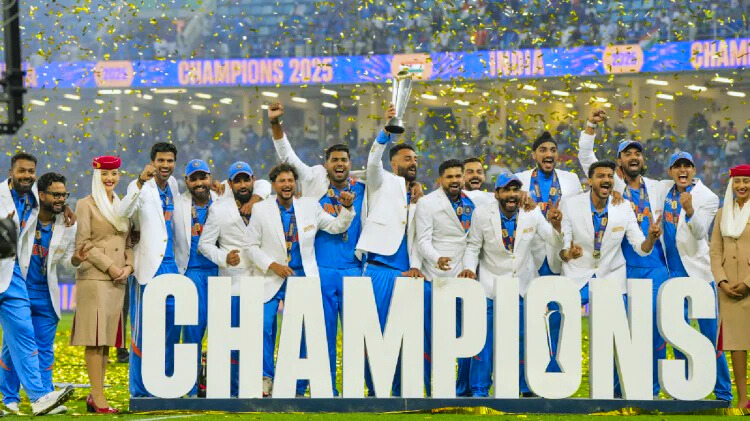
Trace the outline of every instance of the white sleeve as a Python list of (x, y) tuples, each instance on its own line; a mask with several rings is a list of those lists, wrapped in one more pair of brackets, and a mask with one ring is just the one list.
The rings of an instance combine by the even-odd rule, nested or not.
[(220, 224), (222, 219), (226, 218), (226, 215), (222, 215), (217, 207), (209, 208), (208, 216), (199, 239), (198, 248), (199, 252), (218, 266), (223, 269), (227, 268), (226, 260), (228, 253), (220, 248), (216, 245), (220, 234)]

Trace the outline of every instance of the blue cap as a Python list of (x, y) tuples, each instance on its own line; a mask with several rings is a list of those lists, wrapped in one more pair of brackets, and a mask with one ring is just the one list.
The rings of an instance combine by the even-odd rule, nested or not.
[(187, 165), (185, 169), (185, 176), (188, 177), (196, 172), (204, 172), (208, 174), (211, 174), (210, 168), (206, 162), (202, 160), (198, 159), (192, 159)]
[(506, 187), (509, 183), (513, 182), (517, 182), (522, 187), (522, 182), (516, 175), (509, 172), (501, 173), (497, 178), (495, 185), (495, 190)]
[(631, 146), (636, 147), (642, 152), (643, 151), (643, 147), (641, 143), (633, 140), (625, 140), (621, 141), (618, 147), (617, 155), (618, 155)]
[(239, 174), (246, 174), (253, 177), (253, 172), (249, 164), (245, 162), (240, 161), (235, 163), (230, 167), (229, 174), (229, 180), (233, 181), (235, 177)]
[(691, 154), (687, 152), (678, 152), (676, 153), (675, 153), (671, 156), (669, 164), (669, 168), (672, 168), (677, 161), (683, 159), (689, 161), (693, 166), (695, 165)]

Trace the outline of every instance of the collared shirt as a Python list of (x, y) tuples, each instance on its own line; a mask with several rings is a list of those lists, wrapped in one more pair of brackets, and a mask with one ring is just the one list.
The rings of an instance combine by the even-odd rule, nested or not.
[(36, 198), (31, 190), (24, 194), (19, 194), (15, 189), (11, 188), (10, 190), (14, 203), (20, 226), (24, 228), (33, 210), (37, 205)]
[[(198, 251), (198, 245), (200, 238), (200, 233), (196, 232), (196, 228), (195, 224), (191, 224), (191, 240), (190, 253), (188, 265), (189, 270), (190, 269), (212, 270), (218, 266)], [(197, 221), (201, 226), (205, 226), (209, 208), (212, 202), (210, 202), (203, 206), (195, 206), (196, 216)]]
[[(355, 256), (356, 245), (360, 235), (362, 227), (360, 218), (365, 192), (365, 184), (357, 180), (351, 187), (351, 191), (355, 196), (353, 208), (357, 215), (353, 220), (346, 233), (338, 234), (331, 234), (319, 229), (315, 239), (315, 247), (318, 266), (322, 267), (342, 269), (360, 267), (361, 263)], [(324, 211), (333, 216), (338, 215), (334, 200), (327, 193), (319, 201)], [(335, 196), (340, 197), (341, 190), (331, 186)]]
[(39, 237), (35, 236), (31, 257), (26, 279), (27, 289), (31, 299), (35, 296), (34, 292), (41, 292), (43, 297), (48, 296), (48, 287), (46, 266), (49, 248), (53, 232), (53, 223), (44, 224), (38, 222), (35, 230), (39, 233)]
[[(501, 226), (503, 230), (506, 230), (509, 238), (515, 238), (515, 231), (517, 223), (517, 216), (518, 212), (514, 212), (514, 213), (509, 219), (500, 209), (501, 221)], [(506, 251), (508, 248), (506, 245)]]
[[(676, 243), (677, 225), (666, 220), (663, 221), (663, 236), (665, 244), (667, 266), (671, 275), (672, 272), (679, 273), (685, 273), (685, 275), (676, 275), (679, 276), (687, 276), (684, 266), (678, 251)], [(675, 212), (679, 215), (681, 209), (681, 204), (678, 199)], [(685, 223), (688, 223), (691, 218), (686, 215), (685, 218)]]
[[(385, 256), (373, 253), (369, 253), (368, 261), (376, 262), (394, 269), (402, 271), (408, 271), (410, 268), (410, 263), (407, 245), (407, 236), (408, 230), (406, 226), (405, 226), (402, 240), (400, 245), (395, 254), (389, 256)], [(407, 207), (411, 200), (411, 195), (409, 191), (406, 199)], [(383, 233), (384, 235), (388, 235), (388, 233)]]
[(599, 213), (594, 206), (592, 201), (591, 206), (592, 218), (594, 227), (594, 231), (595, 235), (600, 230), (603, 218), (608, 212), (608, 205)]
[[(537, 179), (539, 183), (541, 198), (537, 198), (537, 203), (543, 202), (544, 203), (548, 202), (549, 198), (549, 195), (552, 184), (554, 172), (547, 174), (541, 170), (537, 170)], [(560, 192), (557, 193), (560, 194)]]
[[(639, 267), (654, 267), (665, 266), (664, 255), (661, 241), (657, 240), (650, 254), (646, 256), (641, 256), (637, 254), (626, 238), (624, 238), (622, 244), (622, 250), (628, 266)], [(648, 237), (648, 232), (650, 225), (649, 215), (651, 215), (650, 211), (639, 224), (644, 235)], [(640, 198), (640, 189), (633, 189), (628, 186), (632, 200), (637, 204)], [(649, 210), (653, 208), (649, 204)]]
[(173, 224), (174, 202), (171, 190), (168, 184), (164, 190), (163, 190), (157, 186), (162, 205), (167, 233), (168, 240), (162, 262), (163, 265), (166, 262), (174, 263), (174, 250), (173, 245), (174, 229)]
[[(299, 244), (298, 230), (295, 225), (292, 235), (292, 244), (290, 254), (292, 259), (286, 264), (297, 273), (303, 273), (303, 267)], [(293, 218), (296, 220), (293, 204), (289, 209), (279, 204), (279, 207), (283, 228), (285, 235), (289, 232), (291, 223)]]

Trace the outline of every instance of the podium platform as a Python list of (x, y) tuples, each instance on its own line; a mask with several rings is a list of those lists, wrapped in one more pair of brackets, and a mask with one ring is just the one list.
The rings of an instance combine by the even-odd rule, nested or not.
[(614, 399), (604, 400), (573, 398), (556, 400), (537, 398), (505, 399), (483, 398), (465, 398), (443, 399), (421, 398), (358, 398), (354, 399), (334, 398), (320, 399), (306, 398), (222, 399), (189, 398), (173, 399), (146, 398), (130, 398), (130, 412), (194, 411), (251, 412), (353, 413), (370, 412), (374, 413), (389, 412), (428, 411), (445, 408), (468, 408), (485, 407), (497, 411), (508, 413), (573, 414), (588, 414), (617, 411), (628, 408), (649, 412), (672, 413), (696, 413), (729, 408), (729, 402), (715, 400), (683, 401), (664, 399), (648, 401)]

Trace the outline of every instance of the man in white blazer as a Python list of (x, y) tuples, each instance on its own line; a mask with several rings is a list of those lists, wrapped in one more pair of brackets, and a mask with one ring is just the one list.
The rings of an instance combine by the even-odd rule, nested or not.
[[(498, 176), (496, 183), (495, 203), (478, 207), (473, 215), (466, 248), (463, 258), (464, 269), (459, 276), (477, 279), (477, 265), (479, 281), (484, 288), (487, 299), (487, 319), (488, 327), (485, 345), (481, 352), (471, 360), (471, 397), (487, 397), (492, 383), (492, 365), (494, 297), (494, 281), (496, 277), (509, 276), (519, 278), (521, 297), (527, 292), (530, 281), (538, 276), (538, 268), (534, 254), (538, 248), (537, 243), (550, 243), (556, 250), (562, 247), (561, 225), (562, 215), (556, 205), (551, 205), (545, 217), (538, 206), (527, 212), (521, 208), (522, 198), (522, 182), (517, 176), (510, 173), (505, 173)], [(522, 361), (519, 379), (522, 393), (528, 393)], [(520, 337), (519, 342), (522, 356), (523, 352), (523, 317), (521, 317)], [(523, 299), (521, 298), (520, 310), (523, 314)]]
[[(371, 278), (381, 329), (385, 326), (396, 278), (402, 276), (425, 279), (421, 269), (422, 264), (417, 245), (416, 226), (414, 219), (416, 206), (410, 188), (416, 180), (417, 172), (417, 156), (413, 147), (407, 143), (398, 144), (391, 147), (389, 155), (392, 172), (384, 170), (382, 158), (385, 149), (392, 140), (392, 134), (383, 129), (378, 135), (370, 150), (367, 167), (367, 217), (357, 247), (358, 251), (367, 252), (367, 260), (364, 266), (363, 275)], [(392, 392), (394, 396), (400, 395), (400, 365), (394, 377)], [(368, 364), (366, 366), (365, 378), (369, 395), (375, 395)], [(385, 117), (396, 115), (392, 103)], [(427, 288), (424, 294), (429, 301)]]
[[(625, 295), (627, 274), (625, 258), (623, 254), (625, 240), (639, 256), (648, 256), (661, 235), (661, 218), (650, 223), (647, 236), (644, 235), (628, 200), (615, 206), (610, 199), (614, 183), (615, 162), (610, 161), (599, 161), (589, 166), (589, 177), (590, 191), (562, 201), (564, 248), (560, 253), (560, 257), (563, 262), (561, 275), (573, 279), (581, 291), (582, 305), (588, 303), (588, 284), (591, 279), (598, 278), (605, 282), (617, 282), (621, 291)], [(615, 392), (619, 396), (619, 382), (616, 377)]]
[[(624, 140), (618, 146), (614, 190), (630, 202), (642, 231), (646, 235), (650, 225), (650, 221), (658, 219), (661, 215), (664, 203), (663, 190), (658, 181), (643, 176), (645, 169), (645, 161), (643, 155), (643, 147), (638, 141)], [(666, 358), (666, 343), (660, 335), (656, 323), (656, 300), (659, 288), (669, 278), (664, 250), (661, 241), (657, 241), (652, 252), (645, 256), (641, 256), (627, 243), (623, 243), (623, 252), (626, 262), (627, 279), (652, 279), (652, 296), (654, 317), (653, 334), (654, 357), (652, 363), (654, 371), (653, 386), (653, 396), (658, 396), (660, 389), (657, 360)], [(589, 114), (585, 130), (581, 133), (579, 143), (579, 159), (584, 171), (588, 172), (589, 166), (597, 160), (594, 150), (595, 128), (606, 119), (606, 113), (600, 109), (592, 109)]]
[[(475, 208), (480, 204), (487, 202), (484, 192), (477, 190), (469, 192), (462, 189), (464, 185), (463, 175), (465, 170), (462, 162), (455, 158), (442, 162), (439, 168), (439, 187), (417, 202), (415, 217), (418, 249), (424, 264), (423, 270), (426, 276), (424, 316), (425, 322), (425, 386), (428, 396), (431, 391), (430, 373), (431, 369), (431, 299), (431, 279), (456, 277), (463, 269), (463, 256), (466, 246), (467, 234)], [(470, 358), (462, 358), (458, 363), (457, 396), (472, 396), (469, 384), (469, 376)], [(457, 334), (460, 335), (461, 321), (460, 316), (457, 320)], [(460, 315), (461, 311), (460, 305), (456, 311)]]
[[(545, 217), (549, 208), (559, 206), (561, 199), (579, 194), (582, 190), (579, 176), (569, 171), (557, 169), (556, 165), (559, 157), (556, 140), (549, 132), (545, 131), (535, 139), (532, 145), (532, 157), (537, 167), (516, 174), (523, 184), (522, 190), (528, 192), (528, 196), (540, 209)], [(539, 268), (539, 276), (556, 275), (561, 272), (561, 262), (558, 255), (559, 249), (552, 249), (549, 244), (542, 242), (537, 242), (538, 249), (533, 252)], [(549, 305), (550, 314), (549, 319), (550, 336), (552, 344), (552, 363), (549, 371), (560, 372), (556, 360), (557, 348), (561, 319), (557, 302)], [(529, 391), (523, 391), (525, 396), (534, 396)]]
[[(39, 211), (35, 227), (28, 228), (34, 235), (25, 236), (18, 254), (23, 267), (27, 268), (25, 277), (38, 355), (42, 383), (47, 390), (54, 390), (52, 379), (52, 369), (54, 365), (54, 340), (60, 316), (59, 300), (60, 296), (57, 275), (58, 267), (71, 276), (83, 259), (79, 253), (74, 259), (76, 226), (66, 227), (63, 214), (68, 193), (65, 185), (66, 177), (56, 173), (47, 173), (40, 177), (37, 183), (39, 199)], [(2, 350), (3, 367), (0, 371), (0, 392), (3, 396), (3, 402), (12, 413), (19, 413), (20, 395), (19, 397), (20, 382), (13, 363), (9, 347), (4, 342)], [(64, 412), (68, 409), (61, 405), (53, 410), (55, 414)]]
[[(696, 178), (696, 170), (692, 155), (687, 152), (677, 152), (670, 157), (669, 174), (672, 180), (664, 180), (660, 183), (664, 189), (665, 200), (663, 217), (664, 225), (662, 240), (664, 244), (669, 272), (669, 278), (692, 276), (710, 283), (715, 293), (716, 287), (710, 267), (708, 231), (719, 206), (719, 198)], [(730, 375), (724, 351), (716, 351), (717, 375), (714, 392), (717, 399), (731, 402), (733, 398)], [(697, 320), (700, 331), (716, 345), (718, 327), (717, 318)], [(686, 359), (685, 354), (674, 348), (675, 358)], [(687, 305), (684, 313), (687, 321)]]
[(0, 260), (0, 324), (3, 334), (4, 363), (15, 362), (14, 367), (17, 378), (29, 397), (34, 415), (43, 415), (57, 408), (72, 396), (73, 389), (69, 387), (55, 391), (44, 384), (40, 363), (26, 282), (39, 212), (39, 198), (36, 185), (36, 158), (32, 155), (20, 151), (12, 157), (8, 180), (0, 184), (0, 214), (13, 219), (18, 234), (17, 257)]
[[(172, 175), (176, 165), (177, 149), (172, 143), (160, 142), (153, 145), (150, 156), (151, 160), (145, 167), (141, 174), (128, 187), (126, 196), (121, 200), (120, 216), (133, 220), (134, 231), (140, 231), (140, 239), (134, 248), (135, 262), (134, 275), (138, 281), (130, 284), (131, 346), (129, 368), (130, 374), (129, 383), (131, 397), (144, 397), (151, 396), (143, 384), (141, 369), (141, 355), (142, 297), (149, 281), (157, 275), (179, 273), (175, 258), (174, 245), (174, 198), (179, 196), (179, 189), (176, 181)], [(170, 296), (167, 301), (166, 320), (166, 373), (171, 376), (173, 370), (174, 344), (180, 341), (180, 328), (174, 325), (174, 299)]]
[[(240, 209), (248, 203), (252, 204), (250, 210), (255, 209), (257, 202), (266, 198), (270, 191), (265, 180), (256, 180), (249, 164), (240, 161), (231, 165), (228, 174), (229, 195), (225, 195), (218, 199), (206, 209), (206, 215), (199, 234), (193, 222), (190, 253), (192, 263), (199, 258), (202, 263), (194, 262), (199, 267), (188, 267), (186, 274), (200, 281), (199, 298), (206, 301), (201, 303), (202, 311), (207, 311), (207, 277), (219, 275), (232, 277), (232, 326), (239, 326), (239, 277), (257, 275), (248, 252), (248, 225), (251, 217), (244, 216)], [(192, 327), (183, 334), (183, 341), (201, 343), (207, 321), (207, 314), (199, 321), (202, 325)], [(231, 396), (237, 396), (239, 384), (239, 353), (233, 350), (232, 355), (231, 382)], [(202, 187), (207, 188), (212, 183), (204, 179)], [(178, 214), (179, 220), (185, 221), (182, 209)], [(201, 215), (196, 208), (194, 221)], [(209, 167), (201, 164), (203, 174)], [(188, 180), (188, 188), (192, 191), (192, 182)], [(200, 296), (201, 288), (205, 297)], [(204, 202), (206, 193), (202, 191)], [(181, 235), (176, 238), (181, 239)]]
[(293, 166), (298, 173), (302, 196), (316, 198), (327, 213), (335, 217), (341, 208), (340, 193), (346, 191), (354, 194), (353, 210), (360, 216), (353, 220), (348, 230), (344, 233), (335, 235), (319, 230), (315, 240), (316, 256), (321, 257), (317, 262), (320, 274), (333, 394), (339, 396), (336, 386), (337, 356), (337, 340), (339, 319), (342, 315), (343, 301), (343, 278), (349, 276), (361, 276), (362, 266), (356, 247), (361, 232), (365, 206), (365, 182), (361, 179), (365, 176), (363, 171), (351, 171), (350, 149), (344, 144), (335, 144), (325, 149), (325, 161), (323, 165), (308, 166), (296, 155), (282, 127), (281, 119), (284, 113), (283, 104), (275, 103), (269, 106), (268, 114), (273, 136), (273, 142), (279, 161)]
[[(291, 165), (281, 163), (272, 168), (269, 175), (276, 196), (276, 200), (267, 200), (255, 205), (249, 228), (249, 255), (261, 274), (265, 275), (264, 302), (264, 356), (263, 371), (264, 379), (273, 379), (275, 370), (273, 358), (276, 338), (277, 314), (279, 302), (284, 299), (286, 287), (286, 279), (291, 276), (319, 278), (314, 244), (317, 231), (323, 230), (332, 234), (345, 233), (355, 216), (352, 206), (354, 197), (350, 192), (344, 191), (340, 192), (341, 209), (335, 218), (323, 210), (316, 199), (308, 197), (295, 198), (297, 175), (296, 169)], [(297, 395), (304, 395), (308, 381), (298, 381), (297, 386)], [(303, 342), (302, 356), (305, 351)]]

